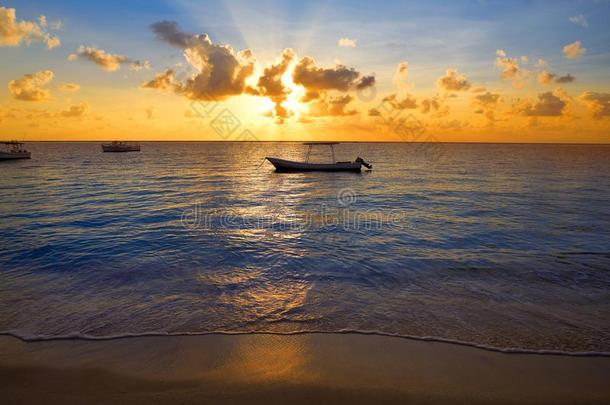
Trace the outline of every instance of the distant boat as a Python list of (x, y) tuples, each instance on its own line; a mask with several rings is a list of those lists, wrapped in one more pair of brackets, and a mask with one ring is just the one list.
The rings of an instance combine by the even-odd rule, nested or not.
[(103, 152), (140, 152), (140, 147), (139, 143), (133, 142), (127, 142), (115, 141), (111, 143), (102, 144), (102, 148)]
[[(345, 171), (360, 172), (363, 165), (368, 169), (372, 169), (372, 165), (366, 162), (360, 157), (356, 158), (353, 162), (337, 162), (335, 158), (334, 145), (340, 144), (337, 142), (311, 142), (303, 144), (309, 146), (305, 162), (294, 161), (271, 157), (266, 157), (267, 160), (272, 163), (278, 172), (311, 171)], [(320, 146), (322, 145), (330, 147), (332, 159), (331, 163), (310, 163), (309, 158), (313, 146)]]
[(0, 160), (31, 159), (31, 152), (27, 151), (24, 147), (24, 143), (16, 141), (5, 141), (0, 143), (4, 147), (0, 151)]

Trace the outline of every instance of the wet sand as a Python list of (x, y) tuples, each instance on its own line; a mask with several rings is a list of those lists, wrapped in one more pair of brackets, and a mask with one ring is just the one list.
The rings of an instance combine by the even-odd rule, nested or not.
[(6, 336), (0, 338), (0, 402), (4, 404), (55, 403), (69, 404), (124, 403), (311, 403), (315, 401), (330, 403), (394, 403), (408, 401), (412, 403), (606, 403), (610, 403), (610, 358), (523, 354), (505, 354), (457, 345), (388, 337), (347, 334), (309, 334), (288, 336), (263, 335), (223, 335), (125, 338), (105, 341), (70, 340), (28, 343)]

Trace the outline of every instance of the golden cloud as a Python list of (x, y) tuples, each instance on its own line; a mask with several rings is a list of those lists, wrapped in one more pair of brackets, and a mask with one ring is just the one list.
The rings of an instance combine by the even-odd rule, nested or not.
[(398, 64), (393, 78), (393, 82), (396, 86), (401, 87), (405, 86), (408, 75), (409, 69), (409, 65), (407, 61), (403, 61)]
[(53, 36), (46, 31), (47, 24), (44, 16), (40, 16), (40, 23), (25, 20), (17, 21), (16, 16), (16, 10), (13, 8), (0, 7), (0, 46), (19, 46), (22, 42), (28, 45), (34, 42), (44, 42), (48, 49), (52, 49), (60, 45), (61, 41), (57, 36)]
[(144, 83), (141, 87), (146, 88), (161, 90), (166, 90), (171, 88), (173, 89), (175, 85), (174, 78), (174, 72), (172, 69), (168, 69), (163, 72), (155, 75), (155, 77), (149, 81)]
[(594, 118), (599, 119), (606, 117), (610, 117), (610, 93), (602, 93), (587, 91), (580, 95), (578, 98), (587, 108), (590, 112)]
[(483, 108), (494, 107), (497, 103), (499, 101), (500, 95), (496, 93), (487, 92), (485, 93), (474, 96), (473, 103)]
[(445, 75), (441, 77), (437, 80), (437, 85), (438, 87), (447, 91), (464, 91), (470, 89), (471, 85), (463, 74), (459, 74), (456, 69), (447, 69)]
[(355, 48), (356, 46), (356, 40), (345, 37), (339, 39), (338, 44), (339, 47), (348, 47)]
[(434, 96), (429, 98), (425, 98), (420, 101), (420, 110), (424, 115), (429, 113), (434, 117), (441, 117), (445, 116), (449, 114), (449, 107), (444, 103), (444, 99), (437, 96)]
[(102, 69), (111, 72), (119, 70), (123, 64), (128, 65), (130, 70), (134, 70), (149, 69), (151, 64), (147, 61), (143, 61), (135, 60), (123, 55), (107, 53), (106, 51), (93, 47), (87, 47), (83, 45), (79, 47), (76, 53), (73, 53), (68, 56), (68, 61), (74, 61), (80, 59), (88, 60), (94, 63)]
[(71, 106), (66, 110), (61, 111), (60, 114), (62, 117), (69, 118), (79, 118), (83, 116), (87, 113), (89, 107), (86, 103), (82, 103), (80, 104)]
[(545, 70), (538, 75), (538, 82), (541, 84), (546, 85), (552, 83), (554, 79), (555, 79), (557, 75), (549, 72)]
[(567, 75), (562, 76), (558, 76), (557, 74), (549, 72), (545, 70), (538, 75), (538, 82), (541, 84), (546, 85), (554, 83), (563, 84), (570, 83), (575, 81), (575, 77), (568, 73)]
[(318, 100), (310, 104), (309, 112), (309, 116), (348, 116), (357, 114), (357, 110), (346, 110), (347, 105), (355, 99), (349, 95), (343, 95), (345, 96), (331, 97)]
[(75, 83), (61, 83), (59, 87), (60, 90), (66, 92), (75, 92), (79, 90), (80, 90), (80, 85)]
[(512, 80), (514, 86), (520, 88), (525, 85), (525, 80), (528, 72), (520, 66), (519, 58), (512, 58), (508, 57), (505, 51), (501, 49), (496, 51), (496, 67), (501, 70), (500, 78), (504, 80)]
[(568, 59), (575, 59), (579, 58), (585, 54), (587, 48), (583, 48), (581, 43), (580, 41), (576, 41), (572, 43), (565, 46), (564, 45), (563, 52), (564, 56)]
[(489, 120), (491, 125), (496, 121), (495, 116), (495, 111), (498, 105), (500, 99), (500, 95), (496, 93), (492, 93), (488, 91), (487, 92), (474, 96), (472, 100), (472, 105), (476, 108), (475, 113), (479, 114), (483, 114)]
[(406, 95), (404, 99), (400, 100), (398, 99), (397, 94), (392, 94), (387, 96), (382, 99), (382, 102), (386, 102), (390, 105), (395, 109), (399, 110), (410, 109), (417, 109), (417, 102), (416, 98), (408, 94)]
[(51, 70), (44, 70), (31, 74), (25, 74), (22, 78), (10, 81), (8, 85), (9, 93), (16, 99), (26, 101), (32, 101), (36, 102), (45, 101), (50, 98), (50, 94), (49, 90), (44, 88), (44, 86), (48, 85), (55, 75)]

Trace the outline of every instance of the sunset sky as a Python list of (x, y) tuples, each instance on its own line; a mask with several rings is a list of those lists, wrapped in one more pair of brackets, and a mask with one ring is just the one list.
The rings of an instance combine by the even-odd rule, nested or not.
[(387, 2), (351, 1), (322, 2), (236, 1), (4, 1), (0, 0), (0, 139), (45, 140), (310, 140), (496, 142), (543, 142), (610, 143), (610, 1), (465, 1)]

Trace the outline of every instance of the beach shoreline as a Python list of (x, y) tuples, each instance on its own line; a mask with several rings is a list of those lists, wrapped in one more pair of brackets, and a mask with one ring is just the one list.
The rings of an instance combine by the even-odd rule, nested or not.
[(431, 403), (463, 402), (476, 403), (602, 403), (610, 401), (610, 389), (606, 384), (610, 369), (610, 358), (501, 353), (447, 343), (419, 341), (393, 337), (347, 334), (266, 335), (265, 334), (137, 337), (97, 341), (77, 339), (54, 341), (26, 342), (10, 336), (0, 336), (0, 387), (5, 403), (22, 404), (44, 401), (51, 403), (107, 403), (113, 401), (133, 403), (180, 403), (203, 402), (257, 403), (310, 403), (314, 401), (337, 403), (394, 403), (398, 402)]

